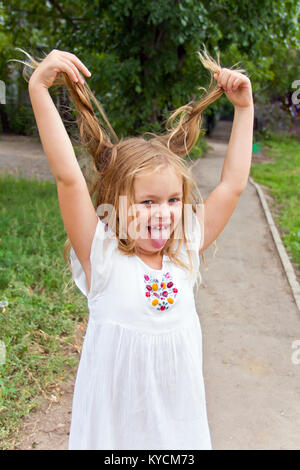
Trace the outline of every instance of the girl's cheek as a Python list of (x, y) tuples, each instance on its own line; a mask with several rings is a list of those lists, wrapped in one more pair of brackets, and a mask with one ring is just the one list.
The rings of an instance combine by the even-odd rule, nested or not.
[(173, 217), (175, 225), (177, 225), (177, 224), (180, 220), (182, 216), (182, 204), (178, 204), (178, 207), (174, 208), (173, 213)]
[[(137, 229), (136, 227), (137, 232), (135, 236), (136, 240), (139, 240), (147, 238), (148, 234), (148, 211), (146, 207), (142, 205), (136, 204), (136, 215)], [(127, 218), (127, 236), (129, 236), (130, 235), (133, 239), (134, 237), (134, 219), (132, 215), (128, 215)]]
[(139, 221), (139, 225), (140, 237), (142, 240), (148, 239), (149, 237), (148, 227), (148, 223), (150, 215), (149, 215), (147, 210), (145, 209), (140, 212), (138, 220)]

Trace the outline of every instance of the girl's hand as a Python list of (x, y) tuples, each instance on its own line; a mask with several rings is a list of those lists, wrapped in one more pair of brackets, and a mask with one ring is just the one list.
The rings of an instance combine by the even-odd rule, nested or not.
[(67, 74), (72, 81), (83, 84), (84, 82), (79, 70), (89, 78), (91, 74), (85, 65), (74, 54), (64, 51), (53, 49), (39, 64), (33, 73), (30, 78), (29, 83), (39, 84), (48, 89), (59, 75), (63, 72)]
[(232, 104), (236, 107), (247, 107), (253, 104), (253, 100), (251, 83), (249, 78), (243, 74), (234, 70), (226, 69), (228, 68), (222, 68), (221, 71), (214, 74), (214, 78), (218, 81), (218, 85), (224, 90), (227, 97)]

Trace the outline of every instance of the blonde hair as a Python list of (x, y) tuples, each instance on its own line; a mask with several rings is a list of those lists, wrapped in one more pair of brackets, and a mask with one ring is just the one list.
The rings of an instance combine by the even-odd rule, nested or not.
[[(211, 78), (208, 89), (198, 87), (205, 91), (198, 101), (192, 101), (174, 111), (165, 123), (166, 130), (160, 134), (145, 132), (142, 136), (130, 137), (119, 139), (109, 122), (101, 105), (92, 92), (85, 81), (83, 85), (73, 82), (65, 72), (54, 81), (53, 85), (65, 85), (77, 110), (76, 118), (80, 134), (81, 143), (93, 158), (93, 182), (87, 186), (95, 208), (102, 204), (112, 204), (117, 214), (115, 232), (118, 242), (118, 249), (129, 256), (136, 254), (136, 242), (129, 237), (125, 240), (119, 237), (119, 196), (124, 194), (128, 197), (130, 205), (134, 204), (134, 179), (137, 174), (146, 171), (157, 171), (162, 167), (171, 167), (182, 177), (183, 185), (183, 207), (187, 204), (191, 204), (195, 213), (198, 203), (204, 204), (201, 194), (193, 177), (183, 157), (187, 156), (196, 143), (201, 132), (202, 116), (203, 111), (223, 94), (223, 90), (216, 85), (213, 74), (221, 70), (219, 53), (216, 61), (211, 57), (203, 45), (203, 51), (197, 53), (203, 66), (210, 72)], [(169, 239), (162, 249), (162, 254), (167, 254), (172, 262), (186, 269), (192, 273), (194, 269), (190, 254), (188, 249), (189, 265), (183, 262), (179, 255), (183, 243), (187, 246), (187, 240), (185, 234), (185, 222), (183, 213), (182, 224), (178, 224), (181, 234), (172, 233)], [(19, 61), (30, 68), (35, 69), (43, 59), (36, 60), (23, 50), (17, 47), (30, 58), (30, 63)], [(69, 256), (71, 244), (68, 238), (64, 246), (63, 257), (70, 270)], [(29, 80), (28, 68), (24, 68), (23, 75), (25, 79)], [(92, 102), (100, 113), (100, 121), (95, 114)], [(197, 287), (201, 278), (199, 270), (197, 276)], [(201, 257), (207, 267), (203, 252)], [(180, 240), (175, 250), (176, 239)], [(205, 231), (201, 230), (202, 239)], [(244, 72), (243, 68), (236, 71)]]

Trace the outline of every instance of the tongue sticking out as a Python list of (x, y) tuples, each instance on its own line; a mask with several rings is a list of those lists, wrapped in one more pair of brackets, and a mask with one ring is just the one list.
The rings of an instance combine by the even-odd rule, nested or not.
[(167, 240), (157, 239), (155, 239), (151, 238), (152, 246), (158, 249), (162, 248), (164, 244), (165, 244)]
[(152, 232), (150, 228), (149, 229), (150, 237), (153, 248), (154, 247), (158, 249), (161, 249), (168, 239), (165, 234), (162, 233), (162, 231), (153, 230)]

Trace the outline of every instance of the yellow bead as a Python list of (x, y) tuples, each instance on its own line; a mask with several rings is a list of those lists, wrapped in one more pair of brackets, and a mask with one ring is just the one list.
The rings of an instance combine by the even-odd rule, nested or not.
[(168, 302), (172, 304), (173, 302), (174, 304), (174, 300), (173, 299), (169, 297), (167, 300), (168, 300)]
[(152, 302), (152, 305), (155, 306), (158, 304), (158, 299), (154, 299)]
[(165, 282), (161, 283), (163, 284), (162, 288), (165, 289), (166, 287), (166, 283)]
[(152, 284), (152, 287), (153, 291), (157, 291), (158, 289), (158, 285), (159, 284), (156, 283)]

